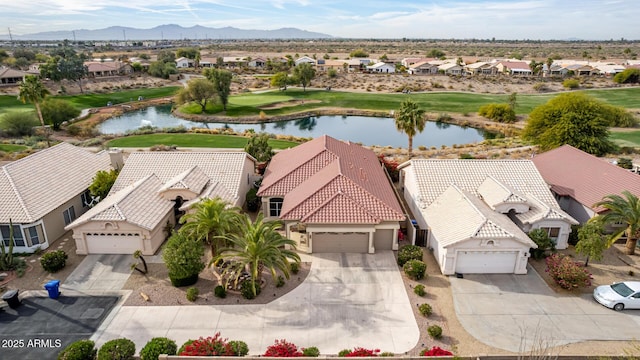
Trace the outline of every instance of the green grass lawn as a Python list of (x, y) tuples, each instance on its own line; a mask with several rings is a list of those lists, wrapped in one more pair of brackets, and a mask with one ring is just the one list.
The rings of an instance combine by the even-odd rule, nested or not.
[[(70, 102), (79, 109), (105, 106), (110, 101), (115, 104), (131, 101), (130, 99), (137, 100), (140, 95), (147, 99), (173, 96), (181, 87), (173, 86), (169, 87), (165, 87), (146, 89), (126, 90), (119, 92), (104, 94), (85, 94), (70, 96), (51, 96), (53, 97), (63, 99)], [(10, 111), (29, 111), (35, 109), (33, 105), (28, 102), (24, 105), (16, 96), (4, 95), (0, 97), (0, 115)]]
[(26, 150), (28, 147), (23, 145), (9, 144), (0, 144), (0, 151), (5, 152), (18, 152)]
[(610, 138), (619, 146), (624, 147), (624, 146), (629, 147), (640, 147), (640, 129), (635, 131), (617, 132), (611, 132)]
[[(128, 147), (132, 148), (143, 147), (150, 147), (156, 145), (175, 145), (179, 147), (225, 148), (244, 148), (247, 143), (248, 138), (240, 136), (230, 135), (197, 134), (173, 133), (171, 134), (160, 133), (156, 134), (129, 136), (112, 140), (106, 144), (110, 147)], [(298, 143), (281, 140), (270, 139), (269, 143), (273, 149), (284, 149), (296, 146)]]
[[(231, 116), (240, 116), (257, 115), (262, 111), (268, 115), (279, 115), (315, 109), (321, 107), (336, 107), (386, 111), (397, 109), (405, 99), (410, 98), (419, 104), (421, 108), (430, 112), (475, 113), (483, 105), (491, 103), (507, 103), (508, 95), (449, 92), (433, 93), (393, 94), (355, 93), (334, 91), (312, 90), (305, 91), (296, 88), (283, 91), (274, 91), (256, 94), (252, 93), (237, 95), (230, 98), (226, 115)], [(607, 90), (590, 90), (584, 92), (608, 103), (628, 108), (637, 108), (638, 104), (636, 99), (640, 97), (640, 88), (626, 88)], [(528, 114), (533, 108), (546, 102), (558, 94), (527, 94), (517, 96), (517, 104), (516, 113), (521, 114)], [(276, 109), (260, 109), (261, 106), (289, 101), (292, 100), (310, 100), (304, 104)], [(207, 114), (215, 114), (222, 111), (222, 107), (216, 103), (207, 107)], [(188, 113), (200, 113), (200, 107), (190, 105), (181, 109)]]

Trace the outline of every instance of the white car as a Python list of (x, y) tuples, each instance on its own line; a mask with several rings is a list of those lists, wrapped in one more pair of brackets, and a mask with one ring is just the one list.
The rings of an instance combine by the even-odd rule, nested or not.
[(640, 309), (640, 281), (627, 281), (625, 282), (615, 283), (611, 285), (606, 285), (598, 286), (594, 291), (593, 295), (596, 301), (605, 306), (613, 309), (617, 311), (621, 311), (625, 309)]

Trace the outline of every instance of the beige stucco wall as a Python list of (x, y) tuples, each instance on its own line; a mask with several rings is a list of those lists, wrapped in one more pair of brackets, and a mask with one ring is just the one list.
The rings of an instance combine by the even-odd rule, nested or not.
[(46, 247), (44, 244), (40, 247), (44, 249), (48, 247), (52, 241), (54, 241), (64, 235), (66, 231), (64, 228), (65, 226), (63, 212), (70, 207), (74, 206), (76, 218), (85, 213), (89, 209), (82, 206), (81, 194), (78, 194), (68, 201), (43, 217), (42, 220), (47, 243)]

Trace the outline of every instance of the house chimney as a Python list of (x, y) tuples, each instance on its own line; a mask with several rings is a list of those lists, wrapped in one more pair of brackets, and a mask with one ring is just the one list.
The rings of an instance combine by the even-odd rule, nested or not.
[(123, 168), (124, 164), (124, 159), (123, 155), (122, 150), (117, 148), (114, 148), (109, 150), (109, 154), (111, 162), (111, 166), (115, 169), (117, 170), (121, 170)]

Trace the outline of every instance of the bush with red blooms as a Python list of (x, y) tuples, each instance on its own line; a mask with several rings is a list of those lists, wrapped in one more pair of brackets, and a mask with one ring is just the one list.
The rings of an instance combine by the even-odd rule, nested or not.
[(352, 350), (344, 350), (339, 353), (340, 358), (341, 357), (376, 357), (380, 351), (379, 349), (372, 349), (374, 350), (366, 349), (361, 347), (357, 347)]
[(303, 356), (302, 352), (298, 350), (297, 346), (294, 344), (287, 341), (283, 339), (281, 340), (275, 340), (275, 343), (267, 348), (267, 349), (263, 356), (268, 357), (299, 357)]
[(547, 266), (546, 270), (559, 286), (565, 289), (570, 290), (582, 287), (587, 287), (591, 286), (591, 282), (592, 276), (586, 268), (580, 264), (574, 261), (568, 256), (553, 254), (545, 259)]
[(212, 337), (205, 338), (201, 337), (190, 344), (185, 346), (184, 350), (178, 355), (183, 356), (237, 356), (232, 346), (228, 343), (226, 338), (221, 338), (219, 332)]
[(380, 154), (378, 157), (380, 161), (384, 166), (393, 182), (398, 182), (399, 180), (399, 172), (398, 168), (399, 164), (397, 161), (393, 160), (387, 160), (384, 155), (385, 154)]
[(419, 354), (422, 356), (431, 356), (435, 357), (442, 356), (451, 356), (454, 354), (451, 352), (443, 349), (437, 346), (435, 346), (430, 349), (425, 349)]

